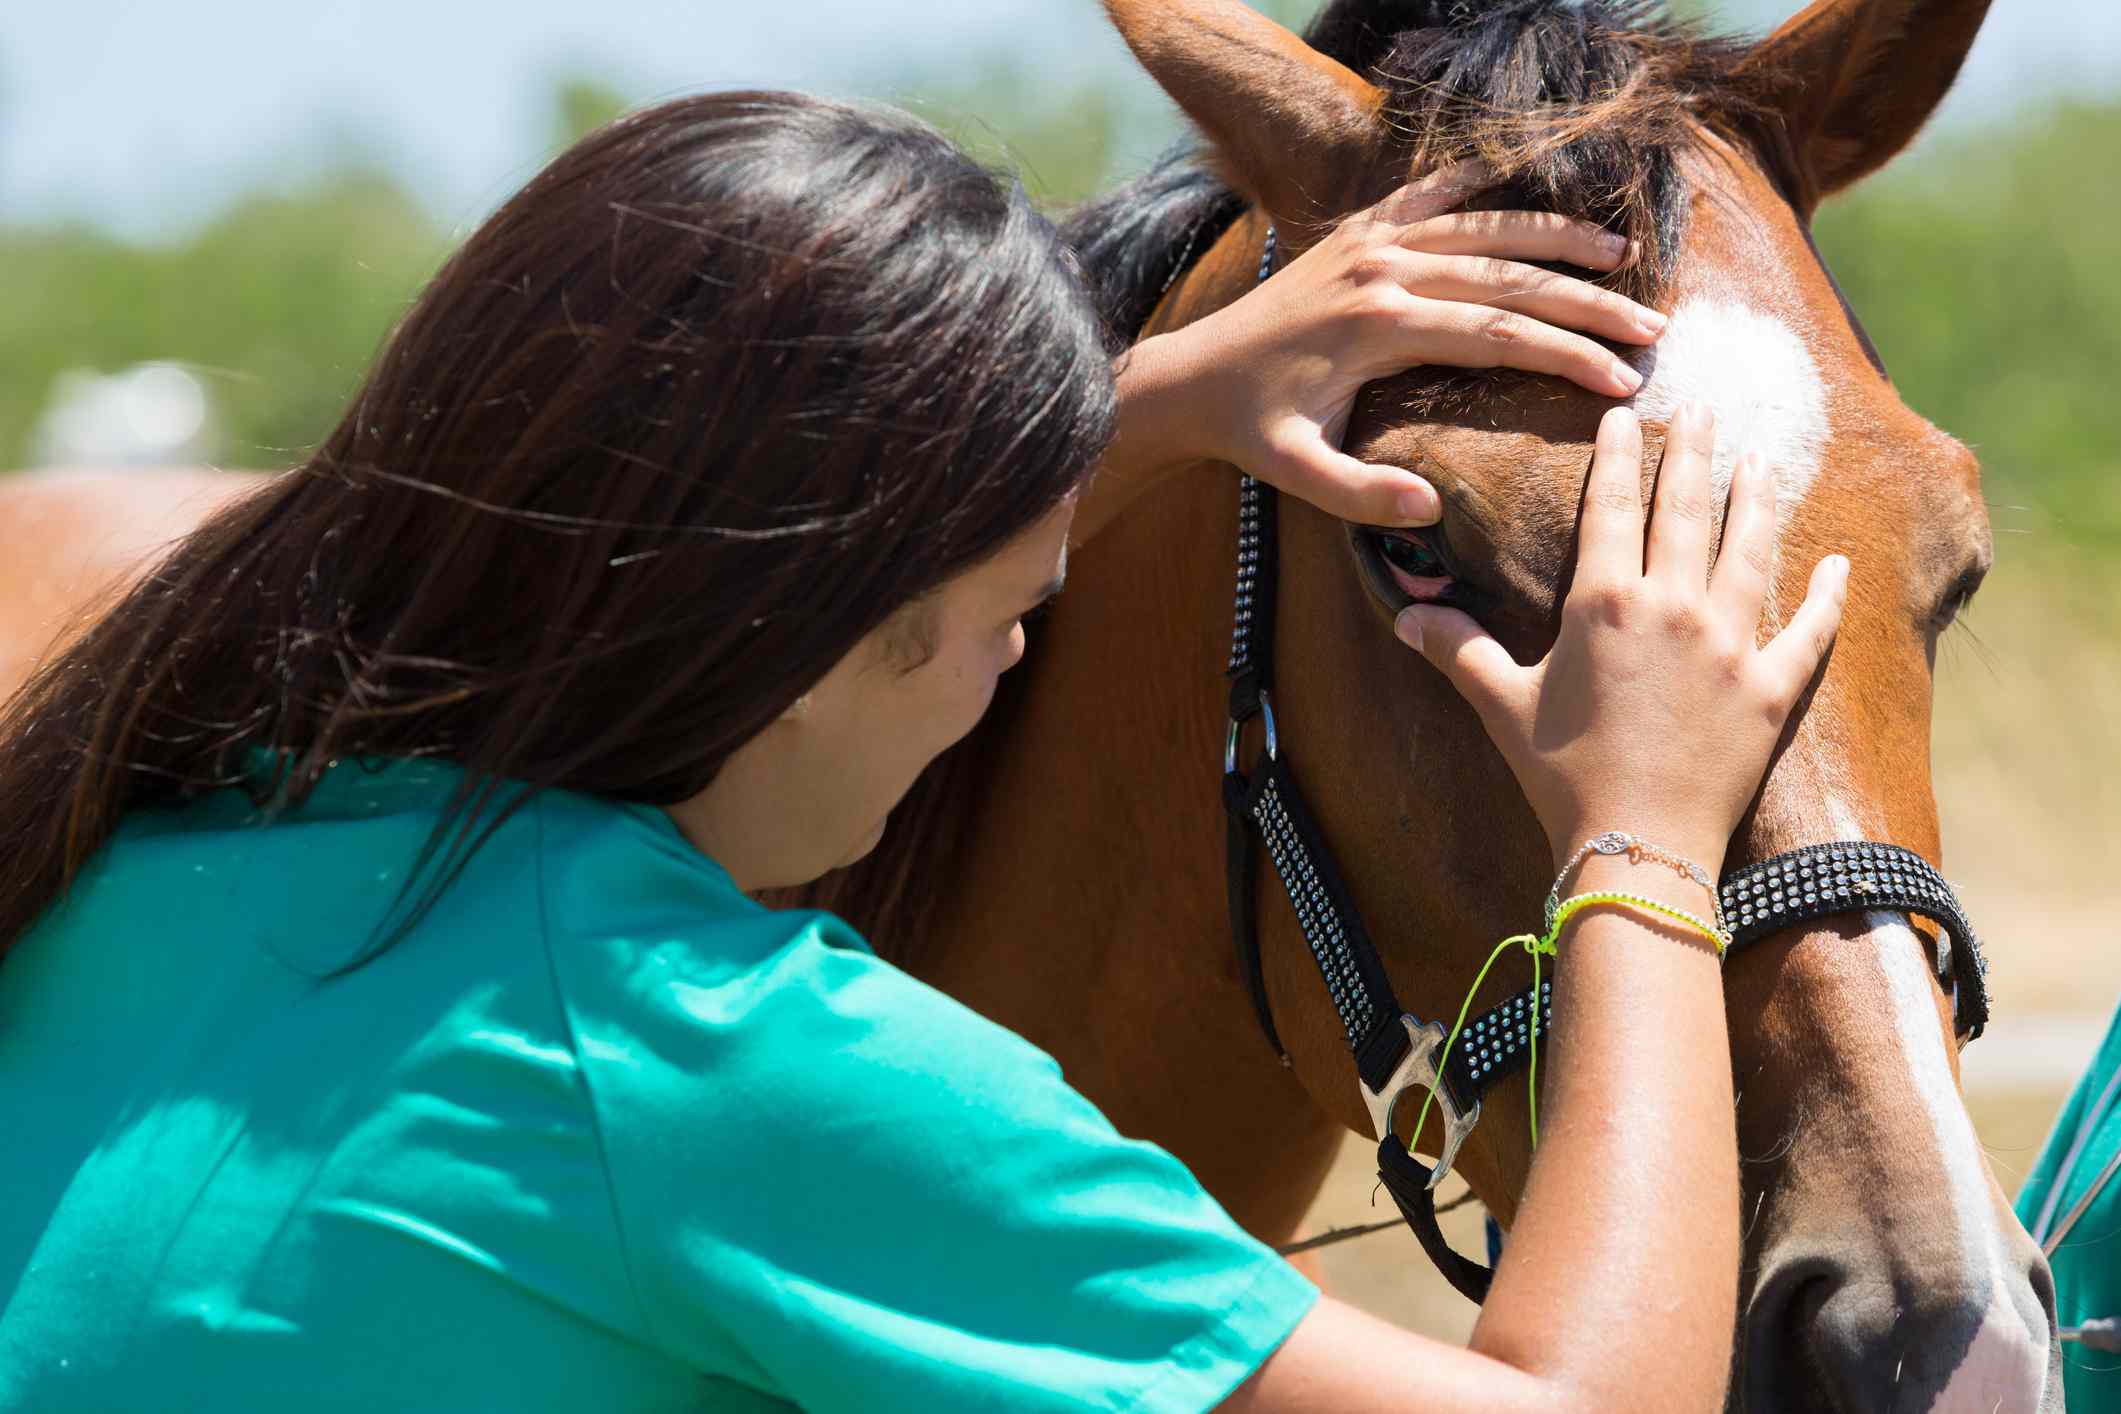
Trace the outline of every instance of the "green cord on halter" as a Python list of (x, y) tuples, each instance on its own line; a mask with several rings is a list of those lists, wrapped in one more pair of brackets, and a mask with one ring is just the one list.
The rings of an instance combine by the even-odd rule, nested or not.
[[(1513, 945), (1522, 947), (1532, 957), (1533, 973), (1530, 1030), (1528, 1040), (1528, 1109), (1532, 1147), (1538, 1144), (1536, 1101), (1542, 955), (1555, 955), (1559, 934), (1578, 910), (1599, 905), (1628, 907), (1654, 914), (1707, 938), (1721, 958), (1730, 942), (1728, 933), (1690, 912), (1632, 892), (1603, 891), (1574, 895), (1558, 905), (1544, 937), (1526, 933), (1507, 937), (1497, 944), (1475, 978), (1435, 1066), (1440, 1077), (1481, 986), (1496, 960)], [(1418, 1139), (1436, 1093), (1434, 1086), (1428, 1089), (1412, 1137)]]

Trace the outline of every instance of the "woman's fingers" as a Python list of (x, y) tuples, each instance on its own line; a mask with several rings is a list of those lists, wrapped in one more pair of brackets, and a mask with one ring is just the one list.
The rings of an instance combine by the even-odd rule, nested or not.
[(1559, 326), (1581, 330), (1620, 342), (1643, 344), (1655, 340), (1667, 323), (1664, 316), (1621, 295), (1574, 278), (1514, 261), (1474, 256), (1413, 256), (1404, 286), (1411, 293), (1428, 298), (1453, 300), (1514, 311)]
[(1788, 624), (1759, 654), (1759, 665), (1784, 711), (1793, 707), (1813, 678), (1837, 635), (1847, 589), (1850, 561), (1838, 554), (1824, 557), (1813, 570), (1805, 600)]
[(1395, 633), (1439, 670), (1484, 720), (1515, 703), (1532, 671), (1519, 666), (1500, 643), (1468, 615), (1458, 610), (1432, 604), (1415, 604), (1401, 611), (1395, 621)]
[(1631, 396), (1642, 384), (1641, 375), (1595, 341), (1513, 311), (1413, 296), (1415, 303), (1404, 322), (1412, 338), (1402, 355), (1408, 364), (1430, 363), (1469, 368), (1507, 367), (1563, 377), (1595, 393), (1615, 397)]
[(1705, 591), (1714, 507), (1711, 476), (1715, 439), (1715, 415), (1702, 403), (1689, 403), (1670, 421), (1650, 519), (1645, 570), (1650, 578), (1663, 580), (1672, 587), (1697, 593)]
[(1639, 423), (1631, 409), (1613, 408), (1606, 413), (1599, 428), (1594, 456), (1584, 493), (1573, 595), (1581, 589), (1630, 583), (1641, 578), (1643, 569), (1643, 515), (1640, 494), (1642, 443)]
[(1402, 468), (1367, 464), (1332, 447), (1317, 428), (1295, 428), (1288, 443), (1277, 448), (1271, 459), (1262, 459), (1249, 470), (1262, 480), (1337, 517), (1356, 524), (1389, 527), (1433, 526), (1441, 517), (1440, 497), (1428, 480)]
[(1596, 271), (1613, 271), (1627, 263), (1632, 249), (1626, 238), (1584, 221), (1549, 213), (1521, 211), (1460, 211), (1419, 221), (1400, 232), (1396, 243), (1411, 250), (1439, 255), (1493, 256), (1517, 260), (1561, 262)]
[(1455, 209), (1495, 184), (1497, 176), (1492, 167), (1478, 159), (1470, 159), (1444, 166), (1416, 181), (1401, 187), (1364, 213), (1368, 217), (1402, 226), (1418, 223)]
[(1734, 472), (1720, 548), (1710, 579), (1711, 601), (1738, 619), (1749, 634), (1756, 633), (1771, 578), (1775, 555), (1777, 492), (1775, 476), (1758, 453), (1748, 453), (1739, 459)]

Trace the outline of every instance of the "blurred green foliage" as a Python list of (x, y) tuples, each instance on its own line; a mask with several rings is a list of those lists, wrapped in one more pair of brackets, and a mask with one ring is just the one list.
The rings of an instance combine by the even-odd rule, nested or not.
[(447, 243), (423, 208), (388, 177), (359, 169), (331, 174), (304, 188), (242, 199), (187, 241), (165, 247), (123, 244), (82, 228), (0, 230), (0, 268), (7, 271), (8, 298), (0, 302), (0, 466), (21, 466), (29, 456), (33, 425), (59, 372), (82, 367), (108, 372), (148, 359), (183, 361), (202, 379), (215, 406), (225, 460), (244, 467), (289, 465), (329, 432), (384, 334), (435, 266)]
[(2000, 530), (2057, 531), (2105, 540), (2121, 537), (2121, 407), (2110, 382), (2121, 363), (2121, 264), (2115, 261), (2114, 231), (2121, 226), (2121, 186), (2111, 180), (2112, 154), (2121, 142), (2121, 104), (2066, 106), (2022, 118), (2006, 130), (1958, 135), (1885, 172), (1821, 210), (1817, 240), (1909, 404), (1978, 450), (1995, 525)]
[(552, 100), (551, 145), (556, 152), (620, 115), (631, 105), (626, 94), (614, 86), (584, 76), (567, 76), (557, 81)]
[[(1910, 404), (1981, 450), (1999, 529), (2058, 529), (2078, 538), (2121, 539), (2121, 404), (2107, 384), (2121, 357), (2121, 263), (2111, 259), (2111, 233), (2121, 221), (2121, 188), (2095, 174), (2121, 140), (2121, 104), (2059, 108), (1930, 147), (1826, 208), (1817, 224), (1820, 243)], [(148, 358), (182, 360), (202, 375), (215, 401), (226, 463), (288, 465), (326, 434), (379, 342), (446, 250), (449, 238), (414, 198), (384, 174), (356, 166), (323, 175), (308, 187), (255, 194), (179, 244), (135, 247), (82, 228), (0, 229), (9, 298), (0, 302), (0, 468), (27, 461), (33, 424), (58, 373), (69, 368), (117, 369)], [(1116, 179), (1177, 127), (1147, 83), (1054, 89), (1027, 68), (1000, 61), (941, 79), (907, 78), (890, 91), (992, 162), (1017, 167), (1038, 199), (1058, 207)], [(555, 84), (547, 133), (557, 147), (620, 111), (626, 96), (588, 79)], [(1308, 0), (1285, 0), (1291, 20)]]
[(1154, 126), (1174, 138), (1179, 132), (1176, 118), (1134, 100), (1134, 94), (1113, 86), (1086, 84), (1059, 90), (1038, 82), (1035, 75), (1018, 63), (996, 59), (966, 75), (912, 77), (893, 92), (890, 98), (931, 122), (990, 167), (1015, 172), (1033, 198), (1052, 209), (1080, 200), (1115, 178), (1122, 141), (1130, 125)]

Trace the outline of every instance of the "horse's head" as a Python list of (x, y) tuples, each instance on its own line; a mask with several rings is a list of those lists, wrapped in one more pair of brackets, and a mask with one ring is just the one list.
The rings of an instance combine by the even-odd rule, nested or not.
[[(1720, 472), (1746, 447), (1763, 450), (1779, 470), (1782, 525), (1770, 620), (1796, 606), (1813, 563), (1838, 549), (1855, 567), (1840, 641), (1730, 851), (1733, 865), (1815, 842), (1868, 837), (1940, 855), (1927, 751), (1934, 647), (1990, 563), (1989, 535), (1973, 455), (1903, 404), (1808, 236), (1817, 202), (1873, 170), (1907, 143), (1952, 82), (1987, 0), (1822, 0), (1757, 46), (1702, 41), (1650, 21), (1620, 0), (1336, 0), (1305, 42), (1219, 0), (1112, 0), (1114, 16), (1138, 55), (1208, 136), (1221, 169), (1256, 206), (1166, 298), (1151, 328), (1183, 321), (1243, 293), (1270, 217), (1287, 247), (1440, 160), (1481, 152), (1510, 178), (1492, 204), (1545, 206), (1628, 230), (1645, 256), (1623, 279), (1672, 319), (1660, 343), (1635, 358), (1648, 380), (1635, 401), (1653, 443), (1676, 406), (1699, 398), (1719, 414)], [(1954, 1007), (1926, 925), (1872, 913), (1787, 931), (1732, 960), (1727, 989), (1739, 1108), (1747, 1262), (1738, 1392), (1752, 1409), (2031, 1408), (2053, 1400), (2050, 1277), (1991, 1174), (1958, 1094)], [(1550, 378), (1417, 372), (1367, 389), (1348, 436), (1358, 457), (1418, 469), (1443, 492), (1443, 523), (1409, 538), (1387, 537), (1284, 503), (1277, 700), (1281, 729), (1404, 1003), (1448, 1017), (1491, 941), (1526, 925), (1548, 883), (1550, 850), (1470, 709), (1390, 634), (1391, 611), (1416, 596), (1466, 607), (1526, 662), (1550, 646), (1570, 572), (1574, 525), (1602, 400)], [(1283, 903), (1267, 891), (1268, 986), (1297, 1070), (1321, 1105), (1368, 1132), (1340, 1031)], [(1529, 1162), (1520, 1082), (1496, 1100), (1459, 1163), (1491, 1208), (1507, 1221)], [(1657, 1025), (1652, 1011), (1614, 1024)]]

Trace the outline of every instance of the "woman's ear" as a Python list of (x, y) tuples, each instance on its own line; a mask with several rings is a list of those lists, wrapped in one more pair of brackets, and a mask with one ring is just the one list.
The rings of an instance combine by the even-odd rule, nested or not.
[(1754, 48), (1741, 70), (1759, 84), (1769, 107), (1781, 115), (1798, 167), (1797, 210), (1807, 219), (1820, 201), (1878, 169), (1910, 142), (1949, 90), (1988, 10), (1990, 0), (1817, 0)]
[(1343, 65), (1311, 49), (1301, 38), (1236, 0), (1105, 0), (1107, 12), (1136, 57), (1209, 139), (1227, 178), (1277, 219), (1294, 226), (1327, 220), (1363, 203), (1367, 185), (1392, 140), (1380, 114), (1383, 92)]

